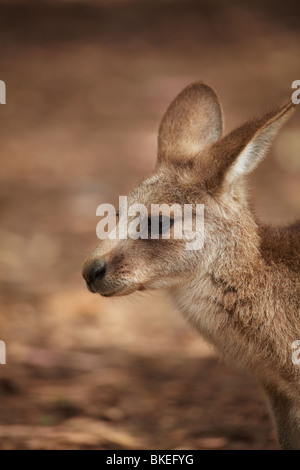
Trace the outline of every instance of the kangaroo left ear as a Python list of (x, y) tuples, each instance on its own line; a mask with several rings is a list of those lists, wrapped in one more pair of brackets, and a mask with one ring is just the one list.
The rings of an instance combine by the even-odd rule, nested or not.
[(269, 147), (280, 128), (290, 115), (295, 106), (291, 101), (272, 111), (265, 114), (259, 118), (250, 121), (228, 134), (213, 145), (208, 154), (202, 163), (202, 165), (206, 170), (207, 187), (216, 188), (225, 184), (230, 186), (241, 177), (250, 173), (260, 162), (264, 157)]
[(203, 149), (217, 141), (221, 137), (223, 124), (221, 105), (217, 95), (213, 88), (202, 82), (195, 82), (185, 88), (172, 102), (165, 113), (160, 124), (158, 140), (158, 164), (163, 162), (178, 163), (186, 162), (198, 156)]

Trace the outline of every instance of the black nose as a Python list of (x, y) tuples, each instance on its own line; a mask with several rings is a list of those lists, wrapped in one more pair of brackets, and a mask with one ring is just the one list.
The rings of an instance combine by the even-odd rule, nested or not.
[(104, 277), (106, 271), (107, 265), (105, 261), (101, 259), (97, 260), (96, 260), (83, 271), (83, 276), (87, 283), (88, 287), (90, 287), (93, 282), (97, 279), (100, 279)]

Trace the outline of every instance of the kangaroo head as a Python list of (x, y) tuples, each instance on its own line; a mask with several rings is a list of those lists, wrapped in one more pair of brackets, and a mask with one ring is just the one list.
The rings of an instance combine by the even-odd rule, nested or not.
[[(200, 82), (192, 84), (183, 90), (170, 105), (162, 119), (159, 130), (157, 164), (154, 174), (143, 182), (128, 196), (127, 207), (137, 204), (147, 209), (147, 215), (139, 211), (140, 235), (124, 238), (112, 237), (102, 241), (83, 266), (83, 275), (90, 291), (106, 296), (126, 295), (138, 290), (153, 289), (165, 287), (173, 288), (193, 276), (196, 270), (205, 274), (218, 259), (223, 258), (230, 246), (238, 246), (234, 237), (247, 239), (247, 249), (255, 252), (256, 248), (255, 224), (248, 209), (243, 182), (244, 176), (250, 173), (263, 158), (276, 133), (293, 108), (292, 101), (256, 119), (249, 121), (226, 135), (222, 136), (223, 122), (220, 102), (214, 90), (206, 84)], [(191, 205), (194, 216), (197, 205), (204, 207), (204, 241), (199, 249), (187, 249), (188, 234), (182, 231), (182, 237), (176, 237), (176, 230), (182, 222), (183, 205)], [(125, 224), (130, 224), (135, 214), (128, 212)], [(121, 209), (118, 230), (124, 222)], [(148, 232), (147, 236), (142, 237), (142, 228)], [(167, 226), (169, 238), (163, 237)], [(195, 227), (194, 219), (191, 227)]]

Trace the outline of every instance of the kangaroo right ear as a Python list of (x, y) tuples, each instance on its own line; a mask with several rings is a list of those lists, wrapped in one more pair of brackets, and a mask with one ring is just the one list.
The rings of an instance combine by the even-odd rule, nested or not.
[(296, 106), (289, 100), (287, 103), (255, 119), (249, 121), (234, 130), (214, 144), (203, 157), (201, 162), (202, 168), (202, 172), (205, 176), (206, 183), (206, 187), (212, 190), (218, 190), (221, 188), (229, 188), (242, 177), (250, 173), (260, 162), (264, 157), (270, 145), (274, 139), (278, 131), (293, 111)]
[(216, 92), (209, 86), (202, 82), (196, 82), (185, 88), (174, 100), (169, 106), (162, 119), (159, 130), (158, 143), (158, 164), (164, 161), (177, 162), (184, 162), (198, 155), (202, 149), (214, 143), (219, 140), (222, 134), (223, 123), (221, 106)]

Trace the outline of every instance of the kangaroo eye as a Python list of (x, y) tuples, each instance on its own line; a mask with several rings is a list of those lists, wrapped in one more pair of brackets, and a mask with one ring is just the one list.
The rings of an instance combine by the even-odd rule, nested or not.
[(160, 235), (166, 232), (172, 227), (174, 223), (174, 219), (167, 216), (159, 215), (161, 216), (153, 216), (150, 218), (148, 218), (148, 231), (150, 235)]

